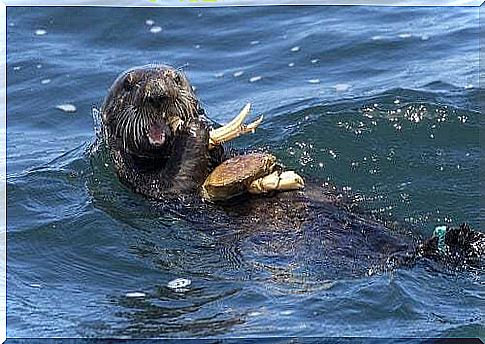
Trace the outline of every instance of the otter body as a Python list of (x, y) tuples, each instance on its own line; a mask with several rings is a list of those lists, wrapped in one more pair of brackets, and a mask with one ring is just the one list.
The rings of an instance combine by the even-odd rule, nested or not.
[(118, 174), (121, 180), (136, 192), (152, 198), (161, 199), (170, 194), (195, 193), (216, 164), (222, 162), (223, 150), (221, 146), (209, 150), (209, 132), (211, 124), (204, 114), (188, 80), (181, 72), (169, 66), (161, 65), (151, 65), (130, 69), (118, 77), (110, 89), (101, 108), (104, 139), (108, 147)]
[[(182, 73), (171, 67), (163, 65), (149, 65), (128, 70), (117, 78), (110, 90), (101, 108), (104, 140), (108, 148), (120, 179), (136, 192), (162, 201), (169, 195), (197, 195), (204, 181), (212, 170), (225, 159), (223, 146), (209, 147), (209, 134), (212, 124), (205, 116), (188, 80)], [(304, 193), (284, 193), (272, 198), (254, 198), (222, 208), (230, 221), (226, 227), (221, 217), (210, 221), (226, 228), (232, 227), (231, 223), (244, 230), (247, 236), (253, 231), (298, 232), (319, 229), (313, 235), (322, 236), (326, 256), (338, 259), (338, 251), (350, 258), (350, 264), (373, 257), (372, 262), (361, 264), (364, 268), (377, 262), (373, 258), (384, 257), (386, 262), (395, 265), (411, 264), (418, 258), (444, 259), (458, 264), (483, 265), (483, 252), (485, 248), (485, 234), (471, 230), (466, 224), (447, 231), (444, 242), (449, 252), (439, 252), (437, 238), (432, 238), (420, 244), (398, 236), (381, 224), (355, 215), (338, 204), (334, 197), (308, 187)]]
[[(240, 246), (247, 246), (246, 240), (251, 242), (262, 236), (267, 245), (257, 245), (258, 254), (265, 257), (284, 255), (291, 258), (292, 265), (326, 266), (325, 271), (319, 271), (320, 277), (333, 278), (347, 276), (359, 276), (367, 274), (369, 270), (376, 271), (393, 270), (400, 267), (410, 268), (424, 259), (435, 261), (450, 269), (483, 269), (485, 265), (485, 234), (474, 230), (467, 224), (447, 227), (441, 239), (434, 234), (424, 240), (416, 236), (415, 231), (407, 228), (390, 228), (382, 223), (350, 209), (347, 202), (330, 190), (311, 184), (302, 192), (279, 193), (272, 197), (249, 197), (242, 202), (218, 205), (218, 210), (222, 210), (223, 215), (212, 209), (208, 209), (207, 230), (211, 230), (212, 223), (217, 223), (219, 227), (233, 229), (232, 241), (241, 241)], [(205, 228), (201, 222), (198, 228)], [(275, 240), (266, 240), (269, 236)], [(216, 220), (209, 217), (215, 216)]]

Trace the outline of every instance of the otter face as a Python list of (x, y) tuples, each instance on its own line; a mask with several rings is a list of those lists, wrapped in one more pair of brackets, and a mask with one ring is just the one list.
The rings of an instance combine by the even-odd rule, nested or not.
[(131, 69), (119, 76), (112, 86), (108, 95), (105, 100), (101, 110), (103, 122), (110, 132), (110, 136), (115, 136), (124, 151), (142, 157), (155, 157), (168, 154), (175, 138), (179, 133), (187, 130), (188, 125), (191, 120), (198, 117), (199, 109), (198, 101), (188, 80), (181, 72), (169, 66), (163, 65), (150, 65)]

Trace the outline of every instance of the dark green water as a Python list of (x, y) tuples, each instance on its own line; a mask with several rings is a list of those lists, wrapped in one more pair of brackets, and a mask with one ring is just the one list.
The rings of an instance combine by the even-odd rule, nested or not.
[[(202, 222), (205, 210), (182, 204), (167, 207), (144, 199), (119, 183), (104, 153), (90, 149), (96, 138), (91, 108), (99, 107), (111, 82), (126, 68), (158, 61), (184, 67), (210, 117), (222, 123), (233, 117), (247, 101), (266, 118), (256, 134), (239, 138), (235, 147), (268, 148), (286, 165), (317, 184), (336, 186), (335, 194), (345, 194), (357, 210), (393, 227), (405, 228), (412, 237), (428, 237), (437, 224), (457, 224), (466, 220), (478, 230), (480, 219), (479, 156), (480, 107), (478, 81), (478, 8), (292, 7), (193, 9), (9, 8), (7, 19), (7, 119), (8, 265), (7, 336), (12, 337), (187, 337), (336, 336), (395, 337), (438, 336), (483, 336), (484, 271), (450, 271), (427, 260), (410, 269), (355, 275), (324, 255), (319, 228), (314, 228), (303, 238), (289, 232), (239, 235), (241, 228)], [(183, 293), (166, 287), (175, 278), (190, 279), (191, 285)], [(76, 112), (67, 112), (55, 107), (74, 104)], [(297, 249), (303, 239), (306, 250)]]

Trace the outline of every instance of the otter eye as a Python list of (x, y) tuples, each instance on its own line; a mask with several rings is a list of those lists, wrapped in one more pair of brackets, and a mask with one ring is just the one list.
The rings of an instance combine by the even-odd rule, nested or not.
[(130, 74), (126, 76), (123, 82), (123, 86), (125, 90), (129, 91), (133, 88), (134, 84), (134, 80), (132, 75)]

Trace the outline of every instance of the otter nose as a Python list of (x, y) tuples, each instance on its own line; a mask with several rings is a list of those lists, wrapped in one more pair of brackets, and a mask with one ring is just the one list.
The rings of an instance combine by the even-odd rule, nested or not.
[(169, 99), (170, 97), (168, 93), (164, 91), (160, 91), (162, 92), (152, 93), (146, 97), (146, 100), (153, 105), (157, 105), (161, 104)]
[(147, 99), (152, 102), (159, 103), (159, 104), (169, 100), (177, 98), (178, 94), (178, 90), (175, 84), (170, 80), (160, 80), (155, 83), (148, 86), (146, 90), (148, 94)]

